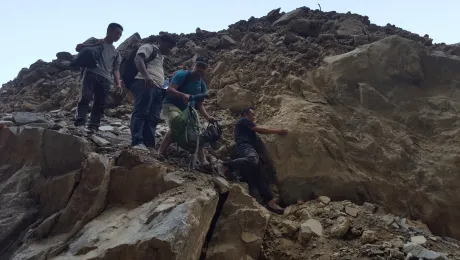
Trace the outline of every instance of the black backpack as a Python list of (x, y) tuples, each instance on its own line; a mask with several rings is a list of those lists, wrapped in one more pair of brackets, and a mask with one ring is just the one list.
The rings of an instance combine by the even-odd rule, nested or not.
[(80, 51), (74, 59), (70, 62), (69, 67), (74, 68), (97, 68), (98, 66), (98, 61), (100, 60), (103, 50), (103, 45), (98, 45), (96, 46), (86, 47), (80, 50)]
[[(136, 66), (134, 61), (137, 54), (139, 47), (143, 45), (141, 44), (137, 44), (136, 46), (130, 53), (127, 57), (123, 59), (120, 65), (120, 72), (121, 78), (125, 85), (128, 89), (130, 88), (133, 82), (135, 77), (138, 73), (139, 72)], [(156, 58), (156, 52), (154, 52), (145, 60), (145, 64), (147, 64)]]
[(221, 138), (222, 132), (221, 128), (217, 121), (212, 123), (208, 123), (208, 125), (205, 130), (201, 133), (200, 139), (200, 143), (204, 144), (209, 143), (214, 150), (218, 150), (218, 142)]

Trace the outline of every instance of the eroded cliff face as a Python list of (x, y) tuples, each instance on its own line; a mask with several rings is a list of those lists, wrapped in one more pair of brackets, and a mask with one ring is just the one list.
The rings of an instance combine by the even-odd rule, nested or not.
[[(412, 41), (393, 36), (341, 55), (327, 57), (323, 66), (303, 78), (298, 78), (299, 88), (291, 90), (299, 97), (283, 94), (276, 96), (279, 110), (264, 122), (268, 124), (282, 125), (292, 130), (287, 138), (267, 138), (268, 147), (275, 161), (281, 194), (286, 202), (292, 203), (299, 199), (308, 199), (321, 195), (327, 195), (337, 199), (350, 199), (356, 201), (370, 201), (384, 205), (391, 211), (425, 221), (435, 233), (459, 238), (458, 211), (450, 206), (457, 202), (458, 171), (457, 154), (458, 139), (456, 135), (458, 129), (457, 112), (460, 107), (458, 90), (460, 58), (436, 51), (431, 51)], [(322, 101), (311, 100), (312, 96)]]
[[(78, 97), (78, 72), (67, 68), (71, 53), (60, 52), (52, 63), (38, 61), (0, 89), (1, 124), (12, 125), (0, 131), (0, 259), (310, 259), (403, 259), (409, 255), (424, 259), (459, 258), (457, 241), (444, 237), (460, 238), (460, 231), (457, 188), (458, 184), (457, 112), (460, 108), (457, 86), (460, 79), (458, 46), (432, 45), (428, 36), (422, 37), (392, 26), (381, 27), (371, 24), (367, 17), (351, 14), (326, 13), (300, 8), (285, 14), (276, 9), (260, 19), (253, 18), (230, 25), (228, 30), (217, 33), (197, 29), (195, 34), (175, 35), (179, 43), (164, 65), (169, 74), (179, 68), (190, 66), (196, 54), (210, 57), (212, 66), (206, 78), (212, 98), (206, 103), (208, 111), (222, 118), (224, 134), (221, 148), (208, 154), (211, 161), (228, 156), (232, 149), (233, 113), (244, 107), (255, 106), (256, 123), (291, 130), (287, 137), (263, 136), (275, 170), (274, 189), (283, 205), (289, 206), (283, 216), (273, 216), (251, 197), (245, 185), (188, 169), (184, 151), (173, 151), (167, 160), (160, 160), (153, 154), (145, 154), (129, 150), (129, 121), (133, 99), (127, 90), (122, 97), (111, 94), (106, 116), (98, 133), (90, 135), (77, 131), (72, 124), (73, 111)], [(136, 33), (118, 47), (125, 56), (134, 42), (155, 42), (157, 35), (143, 39)], [(160, 141), (168, 128), (163, 121), (159, 126), (157, 136)]]

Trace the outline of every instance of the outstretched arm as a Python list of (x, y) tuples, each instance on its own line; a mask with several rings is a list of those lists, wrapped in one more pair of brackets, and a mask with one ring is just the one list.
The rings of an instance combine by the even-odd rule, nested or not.
[(202, 116), (208, 121), (212, 123), (215, 119), (213, 117), (209, 116), (206, 110), (203, 105), (203, 102), (199, 102), (197, 105), (199, 111), (201, 116)]
[(271, 134), (284, 135), (288, 133), (288, 130), (286, 129), (272, 129), (259, 126), (255, 126), (251, 128), (251, 130), (257, 133), (262, 134)]

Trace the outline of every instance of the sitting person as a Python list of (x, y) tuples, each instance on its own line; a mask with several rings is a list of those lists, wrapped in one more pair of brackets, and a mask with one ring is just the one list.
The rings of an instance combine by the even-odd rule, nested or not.
[(229, 177), (232, 171), (239, 170), (243, 178), (248, 184), (250, 189), (257, 189), (268, 209), (278, 214), (282, 214), (284, 210), (276, 202), (269, 188), (269, 184), (261, 170), (260, 159), (258, 151), (256, 150), (258, 141), (256, 133), (263, 134), (271, 134), (286, 135), (289, 131), (285, 129), (270, 129), (258, 126), (253, 122), (254, 118), (254, 114), (252, 109), (246, 109), (241, 113), (241, 117), (236, 123), (234, 131), (234, 136), (236, 144), (236, 153), (238, 158), (230, 161), (219, 166), (219, 173)]

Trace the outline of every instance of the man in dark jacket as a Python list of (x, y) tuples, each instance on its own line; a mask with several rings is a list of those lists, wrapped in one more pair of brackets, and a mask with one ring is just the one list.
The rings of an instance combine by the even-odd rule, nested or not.
[(261, 170), (260, 159), (259, 154), (257, 150), (258, 142), (256, 133), (263, 134), (269, 134), (286, 135), (289, 131), (285, 129), (273, 129), (257, 126), (254, 122), (254, 113), (252, 109), (246, 109), (241, 112), (241, 117), (236, 123), (234, 131), (234, 136), (236, 144), (237, 156), (238, 158), (227, 163), (222, 164), (219, 168), (219, 172), (225, 175), (235, 170), (239, 170), (244, 179), (248, 184), (250, 189), (257, 189), (260, 195), (266, 204), (267, 208), (270, 210), (280, 214), (284, 211), (276, 202), (269, 188), (269, 184)]
[(103, 49), (102, 54), (97, 62), (98, 68), (85, 68), (80, 96), (76, 112), (75, 121), (75, 125), (84, 128), (86, 121), (86, 115), (89, 107), (89, 103), (94, 97), (94, 101), (88, 126), (88, 130), (93, 131), (97, 131), (99, 127), (102, 116), (103, 118), (106, 99), (110, 88), (113, 83), (113, 77), (115, 80), (115, 86), (117, 93), (121, 93), (121, 84), (119, 68), (121, 61), (121, 56), (115, 48), (113, 43), (119, 40), (123, 31), (123, 27), (116, 23), (109, 24), (105, 38), (99, 39), (92, 37), (80, 44), (76, 45), (76, 51), (79, 52), (84, 48), (102, 45)]

